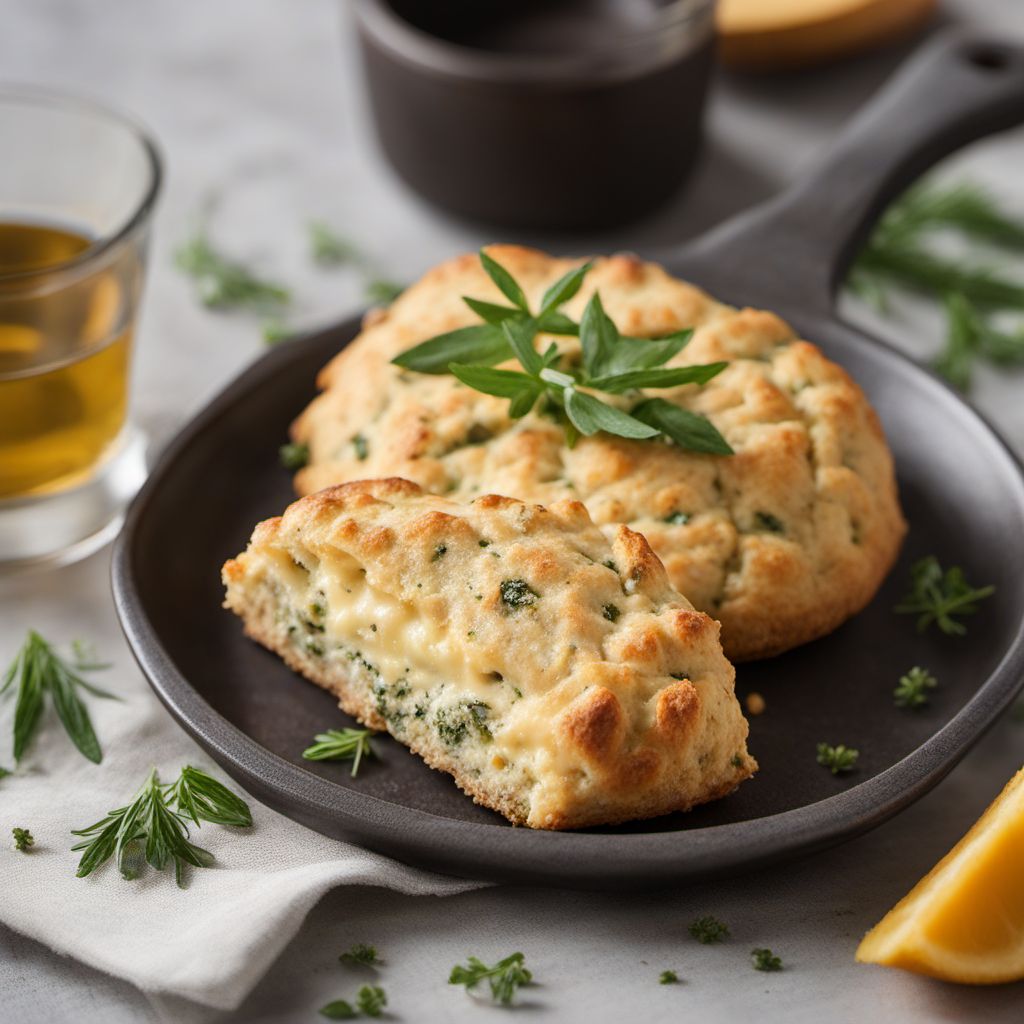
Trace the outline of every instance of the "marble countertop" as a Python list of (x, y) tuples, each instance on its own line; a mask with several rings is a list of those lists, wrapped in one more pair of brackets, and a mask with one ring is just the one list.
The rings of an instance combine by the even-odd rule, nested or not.
[[(834, 1021), (1019, 1021), (1021, 987), (966, 990), (852, 963), (858, 937), (957, 840), (1023, 760), (1024, 729), (1007, 721), (998, 725), (934, 793), (868, 836), (802, 862), (720, 883), (642, 897), (501, 887), (441, 900), (364, 889), (340, 889), (324, 899), (272, 970), (237, 1014), (224, 1016), (174, 1000), (157, 1000), (0, 928), (0, 990), (7, 1019), (23, 1021), (283, 1021), (315, 1019), (315, 1008), (337, 995), (336, 955), (354, 936), (387, 949), (395, 1019), (467, 1021), (482, 1012), (468, 999), (453, 1000), (445, 984), (449, 966), (481, 948), (524, 948), (541, 984), (529, 994), (530, 1019), (581, 1021), (617, 1019), (641, 1010), (648, 1019)], [(159, 137), (167, 162), (167, 186), (157, 220), (136, 368), (136, 415), (157, 448), (199, 407), (263, 350), (259, 320), (205, 311), (173, 266), (172, 252), (205, 208), (212, 209), (213, 230), (225, 246), (296, 288), (295, 327), (309, 327), (339, 318), (361, 306), (362, 282), (357, 272), (309, 269), (306, 223), (324, 219), (357, 241), (386, 278), (408, 281), (440, 259), (493, 240), (491, 232), (446, 219), (409, 194), (382, 163), (368, 132), (347, 12), (336, 0), (111, 0), (87, 5), (75, 0), (7, 0), (0, 43), (3, 79), (68, 89), (135, 111)], [(722, 76), (713, 92), (706, 150), (690, 190), (654, 218), (610, 237), (519, 236), (556, 251), (646, 250), (674, 243), (777, 190), (794, 176), (907, 53), (896, 49), (815, 75), (765, 79)], [(85, 628), (111, 644), (122, 644), (106, 602), (106, 552), (79, 566), (38, 577), (27, 597), (55, 626)], [(980, 180), (1024, 210), (1024, 130), (979, 143), (947, 163), (942, 173)], [(1024, 453), (1024, 375), (980, 369), (973, 397)], [(885, 322), (848, 303), (844, 310), (919, 358), (934, 353), (942, 329), (936, 311), (911, 303)], [(949, 15), (1024, 37), (1024, 13), (1013, 0), (946, 3)], [(685, 937), (688, 921), (705, 912), (729, 921), (743, 948), (698, 947)], [(768, 944), (785, 959), (786, 971), (768, 976), (747, 969), (745, 949)], [(656, 975), (667, 966), (679, 970), (684, 985), (659, 987)], [(0, 616), (0, 651), (15, 645)]]

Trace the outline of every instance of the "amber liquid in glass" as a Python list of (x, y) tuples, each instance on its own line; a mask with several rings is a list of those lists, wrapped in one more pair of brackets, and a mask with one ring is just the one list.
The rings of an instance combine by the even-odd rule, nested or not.
[[(87, 248), (93, 240), (78, 232), (53, 226), (0, 221), (0, 499), (42, 494), (69, 488), (87, 478), (120, 433), (126, 418), (131, 328), (124, 314), (124, 286), (112, 270), (95, 271), (69, 283), (59, 266)], [(27, 271), (37, 272), (30, 294), (25, 290), (24, 279), (10, 276)]]

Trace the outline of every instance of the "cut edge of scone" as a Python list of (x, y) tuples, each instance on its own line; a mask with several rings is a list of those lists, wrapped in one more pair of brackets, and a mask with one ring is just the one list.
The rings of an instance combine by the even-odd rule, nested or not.
[(341, 708), (371, 729), (386, 731), (436, 769), (450, 773), (463, 792), (517, 824), (556, 830), (611, 824), (684, 810), (728, 794), (758, 767), (746, 749), (747, 726), (733, 692), (734, 670), (720, 649), (718, 624), (670, 589), (663, 567), (643, 537), (622, 526), (610, 545), (578, 501), (555, 502), (549, 509), (491, 495), (463, 505), (424, 492), (415, 484), (395, 479), (344, 484), (296, 501), (281, 517), (258, 524), (247, 551), (224, 564), (225, 606), (241, 617), (247, 634), (338, 699)]

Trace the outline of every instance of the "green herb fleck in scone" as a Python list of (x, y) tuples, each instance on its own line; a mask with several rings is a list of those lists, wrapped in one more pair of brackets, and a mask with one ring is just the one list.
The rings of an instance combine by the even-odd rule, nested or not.
[[(248, 634), (283, 657), (288, 664), (338, 697), (341, 707), (369, 729), (386, 730), (436, 768), (451, 773), (462, 790), (515, 822), (541, 828), (572, 828), (664, 814), (723, 796), (757, 769), (745, 746), (747, 728), (733, 693), (734, 672), (721, 650), (716, 623), (671, 589), (662, 566), (641, 536), (622, 526), (610, 544), (577, 501), (561, 501), (548, 508), (490, 495), (466, 505), (428, 494), (406, 481), (384, 480), (346, 484), (303, 499), (256, 528), (247, 551), (225, 565), (226, 605), (243, 619)], [(339, 756), (355, 757), (349, 730), (338, 748)]]

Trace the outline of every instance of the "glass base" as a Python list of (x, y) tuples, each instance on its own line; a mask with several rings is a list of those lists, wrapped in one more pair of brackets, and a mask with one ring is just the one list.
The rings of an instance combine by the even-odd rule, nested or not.
[(113, 455), (105, 459), (88, 481), (66, 491), (33, 497), (0, 501), (0, 573), (68, 564), (86, 557), (112, 539), (120, 529), (124, 510), (146, 478), (146, 438), (141, 432), (129, 428), (121, 438)]

